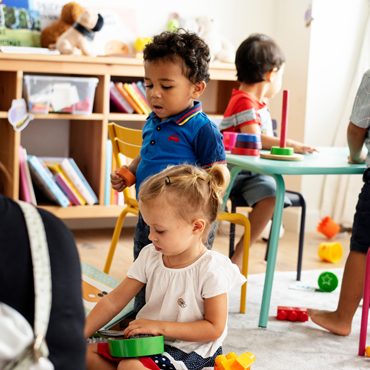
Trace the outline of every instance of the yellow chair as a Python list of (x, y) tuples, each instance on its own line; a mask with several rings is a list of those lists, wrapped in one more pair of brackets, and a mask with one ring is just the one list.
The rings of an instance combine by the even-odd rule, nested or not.
[[(114, 157), (118, 168), (122, 166), (121, 160), (119, 152), (128, 158), (132, 159), (139, 155), (142, 143), (142, 131), (128, 128), (120, 126), (114, 123), (109, 123), (108, 128), (109, 136), (112, 143)], [(124, 199), (126, 206), (121, 213), (116, 223), (110, 247), (105, 266), (103, 271), (109, 275), (111, 265), (116, 246), (121, 233), (123, 223), (125, 218), (128, 213), (131, 213), (138, 216), (139, 211), (137, 199), (130, 197), (128, 188), (123, 189)]]
[[(113, 149), (113, 154), (117, 164), (117, 167), (121, 167), (120, 153), (132, 159), (139, 155), (142, 142), (142, 131), (126, 128), (113, 123), (109, 123), (108, 126), (108, 130)], [(104, 272), (108, 274), (110, 269), (117, 243), (120, 236), (123, 223), (127, 213), (131, 213), (138, 215), (139, 212), (137, 200), (129, 196), (129, 192), (126, 187), (124, 190), (124, 198), (126, 206), (121, 213), (117, 221), (113, 235), (111, 244), (105, 265)], [(244, 226), (244, 241), (243, 262), (242, 273), (247, 279), (248, 271), (249, 245), (250, 237), (250, 224), (248, 219), (245, 215), (237, 213), (229, 213), (221, 211), (217, 217), (217, 221), (227, 221), (234, 224)], [(241, 287), (241, 295), (240, 312), (245, 314), (246, 300), (246, 294), (247, 282)]]
[[(238, 213), (230, 213), (221, 211), (217, 217), (217, 221), (227, 221), (234, 224), (240, 225), (244, 227), (244, 237), (243, 256), (242, 273), (247, 279), (248, 273), (249, 248), (250, 240), (250, 226), (249, 219), (245, 215)], [(245, 313), (246, 307), (247, 282), (242, 286), (241, 290), (240, 313)]]

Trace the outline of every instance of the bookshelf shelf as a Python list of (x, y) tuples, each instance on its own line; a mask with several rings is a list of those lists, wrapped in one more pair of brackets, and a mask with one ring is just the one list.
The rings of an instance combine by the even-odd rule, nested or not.
[[(5, 165), (11, 176), (10, 182), (5, 184), (6, 195), (17, 200), (19, 196), (19, 147), (21, 143), (22, 132), (15, 132), (7, 119), (9, 110), (13, 99), (20, 99), (23, 95), (23, 76), (30, 73), (62, 76), (66, 75), (70, 76), (95, 77), (99, 80), (95, 93), (93, 113), (89, 116), (53, 113), (47, 114), (34, 114), (36, 120), (69, 120), (74, 123), (69, 125), (69, 151), (68, 156), (73, 158), (99, 199), (99, 205), (89, 206), (72, 206), (65, 208), (49, 205), (42, 207), (64, 220), (103, 218), (115, 218), (119, 216), (122, 206), (104, 206), (105, 182), (105, 162), (106, 144), (108, 136), (107, 123), (115, 121), (123, 125), (141, 124), (145, 122), (147, 115), (132, 114), (110, 113), (109, 108), (109, 86), (111, 81), (115, 80), (142, 79), (144, 75), (143, 60), (127, 57), (78, 57), (62, 55), (33, 55), (0, 53), (0, 161)], [(231, 64), (215, 62), (210, 64), (210, 72), (212, 83), (207, 87), (212, 90), (210, 109), (204, 108), (209, 115), (214, 118), (220, 118), (225, 109), (233, 88), (237, 86), (235, 66)], [(26, 130), (32, 130), (33, 126), (29, 125)], [(48, 140), (47, 136), (43, 137), (42, 141)], [(45, 152), (45, 156), (51, 155)]]

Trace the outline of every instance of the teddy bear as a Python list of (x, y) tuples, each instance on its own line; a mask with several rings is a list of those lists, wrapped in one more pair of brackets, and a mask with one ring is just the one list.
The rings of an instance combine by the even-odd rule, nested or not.
[(93, 48), (92, 43), (95, 32), (100, 31), (104, 25), (104, 21), (101, 15), (92, 9), (86, 8), (80, 15), (74, 25), (63, 33), (57, 40), (56, 45), (57, 50), (59, 50), (61, 54), (66, 54), (96, 56), (96, 54)]
[(235, 48), (230, 41), (220, 35), (217, 29), (215, 20), (209, 17), (205, 16), (197, 18), (197, 21), (199, 25), (199, 36), (202, 37), (209, 47), (211, 55), (211, 60), (217, 60), (228, 63), (235, 63)]
[(42, 47), (46, 48), (55, 49), (56, 42), (60, 35), (64, 33), (68, 29), (76, 22), (78, 17), (83, 11), (83, 7), (75, 2), (71, 2), (64, 5), (61, 11), (60, 19), (44, 29), (41, 33), (40, 42)]

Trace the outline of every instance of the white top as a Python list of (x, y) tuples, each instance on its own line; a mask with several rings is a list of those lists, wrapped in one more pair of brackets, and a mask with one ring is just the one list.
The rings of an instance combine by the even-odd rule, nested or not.
[[(127, 276), (146, 284), (146, 305), (137, 313), (137, 318), (145, 318), (155, 320), (179, 322), (192, 322), (204, 319), (204, 299), (213, 297), (230, 291), (235, 288), (240, 287), (246, 280), (235, 264), (231, 263), (229, 258), (217, 252), (208, 250), (194, 263), (182, 269), (167, 268), (163, 263), (162, 253), (155, 250), (154, 246), (151, 244), (142, 249), (137, 260), (133, 263), (128, 272)], [(191, 342), (165, 338), (165, 343), (188, 353), (194, 351), (205, 359), (212, 356), (221, 345), (227, 333), (227, 322), (224, 331), (221, 337), (214, 341), (198, 342)]]

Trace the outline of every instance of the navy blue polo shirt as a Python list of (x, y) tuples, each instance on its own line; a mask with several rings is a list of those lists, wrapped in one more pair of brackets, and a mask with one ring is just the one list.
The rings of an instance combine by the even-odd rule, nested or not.
[(194, 106), (183, 112), (162, 122), (160, 118), (153, 112), (149, 115), (146, 123), (143, 129), (143, 141), (141, 151), (141, 160), (137, 169), (136, 176), (136, 190), (138, 195), (139, 188), (142, 182), (147, 178), (162, 171), (170, 165), (189, 164), (198, 166), (206, 169), (217, 163), (226, 164), (226, 158), (221, 134), (217, 126), (208, 117), (202, 110), (202, 106), (201, 102), (194, 101)]

